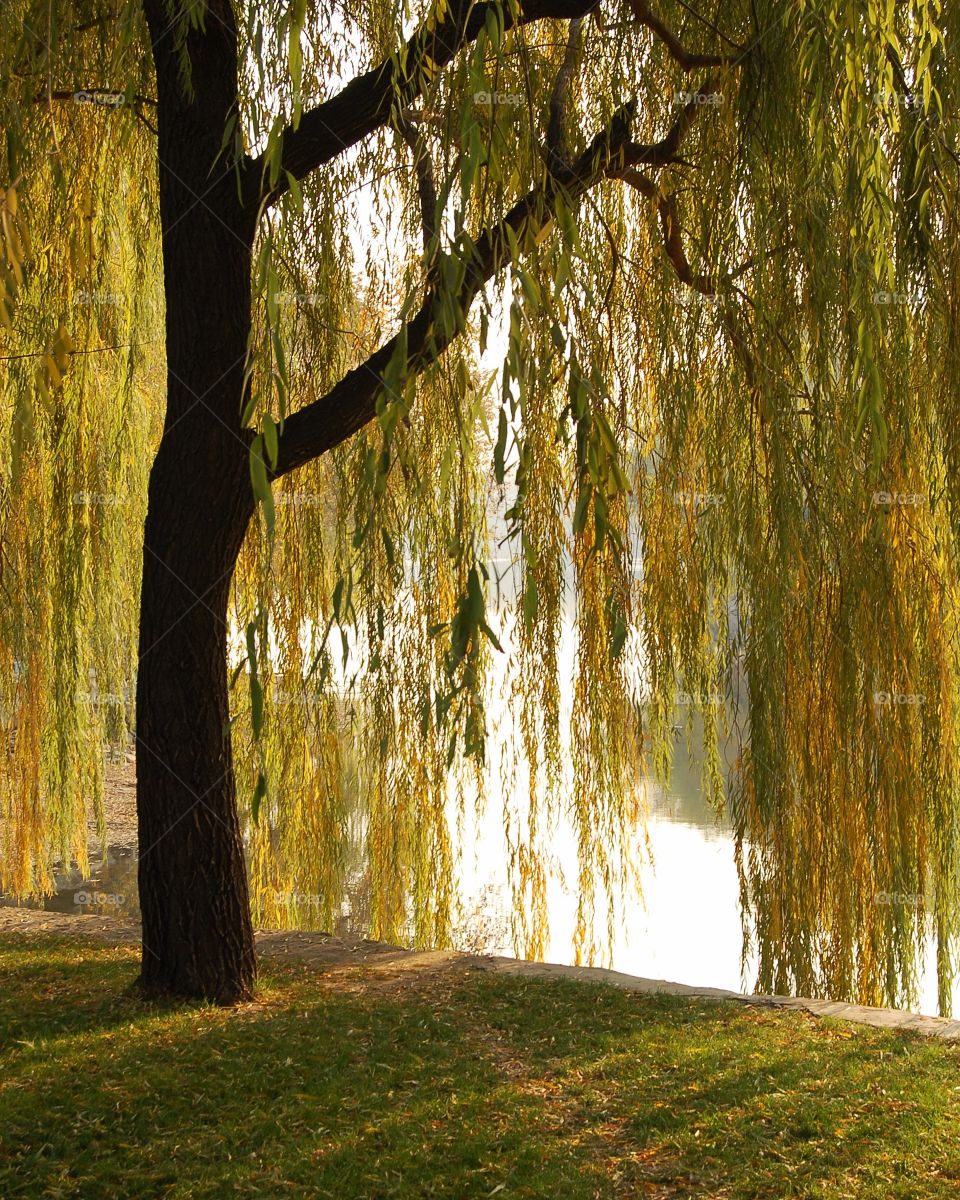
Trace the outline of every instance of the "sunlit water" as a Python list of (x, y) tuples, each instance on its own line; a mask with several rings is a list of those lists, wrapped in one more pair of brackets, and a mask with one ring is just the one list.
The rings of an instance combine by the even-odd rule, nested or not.
[[(729, 823), (714, 812), (702, 797), (696, 769), (679, 753), (670, 789), (662, 789), (648, 779), (649, 811), (648, 831), (653, 862), (641, 872), (642, 898), (628, 902), (616, 924), (617, 933), (611, 954), (599, 964), (642, 977), (748, 992), (755, 990), (756, 955), (749, 953), (741, 971), (743, 940), (733, 834)], [(554, 877), (549, 888), (550, 936), (544, 959), (560, 963), (573, 963), (572, 942), (576, 916), (576, 895)], [(497, 839), (489, 830), (464, 868), (465, 889), (476, 895), (486, 885), (494, 895), (507, 896), (502, 856), (489, 853)], [(919, 1011), (937, 1016), (935, 948), (931, 940), (919, 989)], [(555, 856), (564, 866), (567, 877), (575, 880), (576, 851), (571, 829), (560, 830), (554, 835)], [(508, 940), (489, 949), (512, 954)], [(960, 988), (954, 988), (954, 1013), (960, 1012)]]

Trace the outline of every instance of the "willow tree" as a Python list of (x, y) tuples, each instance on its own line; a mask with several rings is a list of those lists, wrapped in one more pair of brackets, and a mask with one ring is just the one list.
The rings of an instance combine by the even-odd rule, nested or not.
[[(746, 939), (757, 938), (760, 987), (892, 1000), (911, 997), (928, 920), (936, 927), (941, 1004), (948, 1005), (958, 924), (957, 641), (960, 393), (957, 176), (960, 10), (929, 0), (908, 3), (517, 0), (261, 5), (234, 0), (11, 0), (2, 21), (4, 421), (1, 638), (3, 718), (17, 729), (5, 748), (4, 884), (21, 894), (49, 887), (51, 858), (86, 855), (85, 798), (92, 794), (102, 837), (101, 748), (135, 717), (144, 989), (230, 1001), (249, 993), (255, 970), (251, 917), (297, 921), (297, 896), (318, 897), (327, 918), (340, 901), (349, 864), (344, 755), (351, 748), (373, 935), (449, 938), (457, 851), (450, 813), (485, 785), (491, 654), (508, 657), (515, 742), (502, 787), (520, 942), (536, 954), (545, 934), (545, 842), (558, 812), (573, 820), (580, 854), (578, 954), (593, 952), (597, 889), (611, 902), (631, 877), (646, 763), (668, 775), (675, 705), (704, 710), (704, 787), (735, 817)], [(491, 531), (502, 525), (517, 582), (497, 621), (490, 615)], [(569, 584), (576, 640), (570, 714), (559, 703)], [(717, 738), (734, 732), (743, 746), (726, 793)], [(96, 703), (136, 680), (135, 703)]]

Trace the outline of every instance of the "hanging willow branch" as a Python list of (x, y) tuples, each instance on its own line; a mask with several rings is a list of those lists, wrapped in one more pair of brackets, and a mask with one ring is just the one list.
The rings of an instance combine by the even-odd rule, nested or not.
[[(164, 429), (209, 419), (232, 451), (259, 445), (258, 510), (234, 579), (229, 624), (233, 740), (256, 921), (333, 926), (347, 901), (364, 933), (437, 945), (455, 936), (460, 831), (487, 799), (508, 861), (517, 949), (544, 953), (551, 851), (560, 826), (575, 846), (576, 952), (587, 959), (639, 866), (646, 775), (668, 779), (678, 724), (701, 759), (703, 793), (734, 822), (746, 941), (760, 989), (909, 1003), (928, 934), (935, 936), (941, 1006), (949, 1008), (960, 922), (957, 712), (960, 500), (960, 222), (957, 207), (960, 8), (926, 0), (891, 6), (760, 0), (690, 6), (682, 0), (453, 0), (404, 6), (355, 0), (271, 6), (145, 0), (161, 70), (139, 4), (78, 21), (70, 3), (15, 0), (0, 12), (0, 80), (7, 135), (0, 150), (0, 567), (5, 598), (0, 630), (0, 873), (3, 887), (25, 896), (51, 887), (51, 863), (88, 854), (88, 820), (103, 834), (103, 745), (119, 751), (130, 737), (148, 472)], [(234, 389), (168, 395), (157, 178), (183, 138), (209, 140), (210, 183), (182, 201), (221, 237), (226, 207), (255, 238), (249, 285), (253, 328)], [(71, 81), (92, 78), (137, 101), (137, 123), (102, 103), (67, 103)], [(210, 64), (227, 62), (236, 97), (212, 112)], [(197, 326), (216, 324), (216, 295), (191, 312)], [(142, 122), (159, 99), (159, 136)]]

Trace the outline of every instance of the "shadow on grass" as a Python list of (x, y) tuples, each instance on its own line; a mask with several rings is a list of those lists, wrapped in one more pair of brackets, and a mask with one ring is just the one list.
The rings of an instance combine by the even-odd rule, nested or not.
[(0, 1048), (19, 1041), (33, 1041), (112, 1027), (131, 1020), (137, 1009), (133, 1004), (135, 983), (139, 972), (139, 952), (129, 947), (109, 947), (79, 939), (75, 941), (47, 936), (28, 940), (17, 934), (0, 938)]
[(864, 1030), (847, 1037), (841, 1027), (738, 1007), (627, 995), (605, 987), (474, 975), (442, 986), (424, 979), (389, 991), (371, 987), (345, 993), (304, 967), (266, 964), (260, 1003), (235, 1010), (148, 1007), (121, 992), (135, 973), (136, 956), (129, 951), (36, 943), (29, 949), (0, 941), (0, 969), (24, 988), (0, 997), (0, 1196), (256, 1196), (417, 1197), (674, 1195), (915, 1197), (955, 1195), (956, 1053), (949, 1047)]

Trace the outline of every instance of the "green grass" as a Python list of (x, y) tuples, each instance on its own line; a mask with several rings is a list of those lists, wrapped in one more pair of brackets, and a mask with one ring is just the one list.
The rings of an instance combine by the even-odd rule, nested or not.
[(950, 1044), (759, 1009), (633, 995), (605, 987), (464, 973), (379, 982), (357, 971), (333, 977), (299, 965), (265, 964), (259, 1003), (233, 1010), (146, 1006), (124, 994), (136, 971), (132, 949), (15, 935), (0, 938), (0, 1197), (388, 1197), (786, 1197), (877, 1198), (956, 1197), (960, 1192), (960, 1050)]

